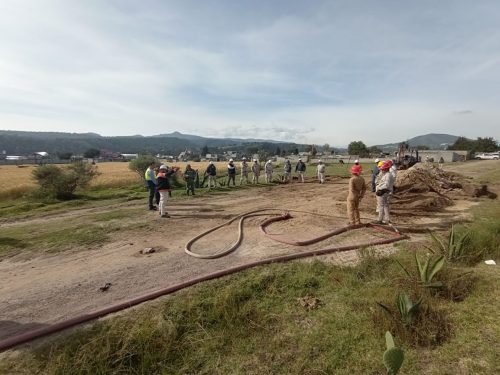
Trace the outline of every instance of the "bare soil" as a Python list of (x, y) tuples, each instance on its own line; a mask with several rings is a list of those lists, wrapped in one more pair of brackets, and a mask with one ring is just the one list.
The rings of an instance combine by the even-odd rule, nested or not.
[[(137, 201), (97, 208), (70, 211), (38, 218), (6, 222), (1, 225), (41, 225), (49, 220), (68, 220), (101, 210), (103, 212), (144, 205), (144, 214), (126, 220), (136, 223), (148, 222), (155, 229), (121, 231), (113, 235), (113, 240), (101, 247), (88, 249), (76, 248), (66, 252), (28, 259), (18, 256), (0, 261), (2, 280), (0, 287), (0, 340), (20, 333), (100, 309), (200, 276), (255, 260), (314, 249), (319, 249), (369, 239), (372, 234), (362, 230), (346, 234), (314, 245), (298, 248), (273, 241), (262, 234), (258, 226), (265, 217), (253, 217), (245, 220), (243, 241), (236, 251), (222, 258), (209, 260), (191, 257), (183, 251), (187, 241), (196, 235), (244, 212), (266, 208), (303, 211), (292, 213), (292, 220), (272, 224), (268, 229), (274, 233), (286, 233), (289, 237), (299, 240), (311, 238), (346, 225), (347, 179), (330, 177), (324, 185), (312, 180), (302, 183), (261, 187), (253, 189), (179, 199), (169, 202), (168, 209), (171, 218), (160, 218), (157, 212), (147, 210), (147, 202)], [(425, 170), (400, 171), (398, 178), (399, 188), (392, 201), (393, 223), (411, 237), (410, 241), (424, 240), (424, 231), (449, 228), (450, 223), (467, 221), (470, 217), (470, 208), (488, 197), (475, 197), (465, 185), (471, 186), (488, 172), (488, 168), (498, 169), (500, 163), (493, 161), (483, 161), (480, 168), (471, 168), (468, 163), (448, 166), (456, 171), (466, 170), (470, 176), (466, 177), (426, 168), (434, 172), (428, 174)], [(193, 250), (199, 253), (210, 254), (219, 252), (231, 246), (237, 238), (237, 221), (205, 237), (194, 245)], [(362, 222), (376, 219), (374, 194), (368, 191), (361, 204)], [(338, 264), (351, 264), (357, 261), (357, 251), (347, 251), (322, 257)], [(386, 245), (377, 249), (382, 253), (394, 251), (393, 245)], [(155, 248), (155, 253), (140, 254), (146, 248)], [(107, 283), (112, 283), (106, 291), (99, 290)], [(446, 186), (447, 178), (458, 184)], [(489, 190), (498, 191), (498, 185)], [(367, 184), (370, 176), (366, 174)]]

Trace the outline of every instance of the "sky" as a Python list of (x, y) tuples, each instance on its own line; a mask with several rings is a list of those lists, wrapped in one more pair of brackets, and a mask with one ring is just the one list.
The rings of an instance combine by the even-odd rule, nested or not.
[(488, 136), (500, 141), (500, 2), (496, 0), (420, 0), (330, 0), (238, 0), (136, 0), (0, 0), (0, 130), (94, 132), (105, 136), (154, 135), (176, 131), (208, 137), (256, 138), (335, 146), (341, 146), (360, 140), (369, 145), (397, 142), (428, 133), (444, 133), (473, 138)]

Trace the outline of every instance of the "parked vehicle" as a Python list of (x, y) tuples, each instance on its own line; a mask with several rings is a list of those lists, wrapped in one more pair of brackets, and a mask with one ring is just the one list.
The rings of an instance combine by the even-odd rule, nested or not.
[(495, 152), (493, 153), (485, 153), (479, 154), (475, 156), (475, 159), (484, 160), (498, 160), (500, 157), (500, 152)]

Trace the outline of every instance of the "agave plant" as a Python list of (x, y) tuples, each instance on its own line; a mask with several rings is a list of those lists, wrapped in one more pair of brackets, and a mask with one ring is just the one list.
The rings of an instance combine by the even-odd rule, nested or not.
[[(438, 257), (434, 261), (432, 256), (428, 256), (424, 264), (419, 258), (415, 252), (415, 262), (419, 279), (422, 286), (428, 288), (440, 288), (443, 286), (441, 282), (437, 282), (433, 281), (435, 275), (444, 266), (445, 257), (442, 255)], [(396, 260), (398, 264), (406, 274), (408, 277), (412, 277), (411, 273), (398, 261)]]
[[(410, 325), (415, 318), (419, 310), (422, 301), (421, 297), (415, 304), (411, 299), (406, 293), (400, 293), (396, 299), (396, 306), (398, 310), (399, 314), (399, 318), (403, 323), (405, 325)], [(391, 310), (386, 306), (380, 303), (377, 303), (388, 315), (395, 319), (394, 315)]]
[(437, 236), (432, 232), (430, 232), (430, 235), (435, 247), (439, 253), (445, 256), (448, 261), (454, 262), (459, 261), (466, 256), (467, 249), (470, 243), (470, 233), (468, 230), (460, 235), (455, 229), (455, 225), (452, 225), (448, 236), (447, 241), (443, 241)]
[(439, 288), (443, 286), (441, 282), (433, 282), (433, 279), (436, 273), (443, 267), (445, 259), (444, 256), (439, 256), (436, 260), (431, 263), (432, 257), (427, 257), (427, 258), (424, 264), (421, 263), (416, 253), (415, 254), (415, 259), (420, 277), (420, 279), (422, 286), (430, 288)]
[(390, 332), (387, 330), (385, 335), (386, 341), (386, 350), (383, 355), (383, 362), (386, 368), (389, 375), (396, 375), (399, 371), (401, 367), (404, 360), (404, 353), (402, 349), (395, 347), (394, 341), (392, 336)]

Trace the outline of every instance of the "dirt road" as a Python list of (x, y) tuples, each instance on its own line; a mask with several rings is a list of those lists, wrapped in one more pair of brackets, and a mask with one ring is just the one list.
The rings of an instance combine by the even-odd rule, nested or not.
[[(190, 238), (243, 212), (266, 208), (306, 211), (292, 214), (294, 219), (271, 226), (275, 233), (288, 233), (292, 238), (307, 239), (346, 225), (345, 206), (348, 179), (330, 178), (323, 186), (314, 181), (244, 190), (175, 200), (167, 205), (171, 218), (161, 219), (156, 212), (146, 210), (137, 216), (125, 219), (133, 223), (150, 223), (146, 228), (114, 232), (112, 241), (97, 249), (76, 248), (71, 251), (25, 260), (21, 256), (0, 261), (2, 280), (0, 287), (0, 340), (19, 333), (92, 311), (199, 276), (254, 260), (330, 246), (341, 243), (350, 243), (367, 239), (360, 233), (332, 239), (304, 248), (293, 247), (275, 242), (263, 236), (258, 227), (263, 218), (257, 217), (245, 221), (243, 242), (238, 250), (223, 258), (210, 260), (193, 258), (184, 253), (184, 246)], [(431, 210), (405, 209), (404, 205), (398, 204), (396, 195), (393, 222), (404, 231), (411, 232), (413, 241), (421, 239), (423, 230), (445, 228), (452, 222), (467, 220), (469, 208), (476, 204), (477, 199), (455, 197), (452, 206)], [(236, 239), (238, 226), (234, 223), (206, 237), (195, 245), (194, 250), (201, 253), (214, 253), (229, 247)], [(362, 222), (375, 219), (375, 199), (371, 192), (361, 203)], [(79, 210), (75, 213), (69, 212), (40, 219), (30, 219), (33, 225), (41, 225), (48, 220), (71, 220), (72, 215), (84, 216), (87, 210)], [(357, 257), (355, 250), (326, 256), (330, 261), (344, 264), (354, 262)], [(146, 202), (134, 201), (116, 205), (92, 209), (92, 212), (134, 207), (146, 207)], [(143, 256), (140, 251), (151, 246), (158, 251)], [(100, 290), (107, 282), (112, 284), (106, 292)], [(392, 251), (392, 245), (387, 245), (379, 251)], [(15, 221), (7, 224), (16, 225)]]

